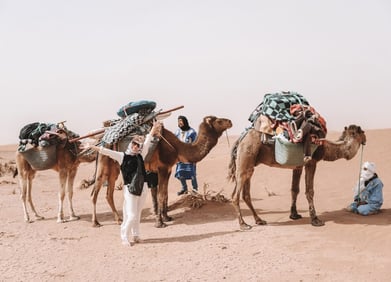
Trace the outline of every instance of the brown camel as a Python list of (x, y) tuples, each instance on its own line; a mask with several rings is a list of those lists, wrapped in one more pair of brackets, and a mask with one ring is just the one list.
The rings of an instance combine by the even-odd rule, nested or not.
[[(228, 119), (211, 116), (207, 116), (203, 120), (199, 127), (198, 136), (194, 143), (189, 144), (181, 142), (173, 133), (162, 127), (160, 140), (154, 152), (149, 161), (145, 163), (146, 169), (158, 173), (158, 188), (157, 195), (152, 192), (157, 189), (151, 189), (152, 196), (155, 206), (157, 206), (156, 227), (164, 227), (167, 225), (162, 222), (173, 220), (167, 215), (168, 199), (168, 183), (172, 168), (178, 161), (189, 162), (198, 162), (202, 160), (217, 143), (218, 139), (225, 130), (232, 127), (232, 122)], [(119, 164), (106, 156), (98, 155), (98, 161), (97, 176), (92, 194), (93, 208), (92, 222), (94, 227), (100, 226), (96, 216), (96, 204), (97, 198), (100, 188), (105, 180), (108, 182), (106, 196), (106, 198), (113, 212), (116, 221), (120, 225), (121, 219), (115, 207), (113, 199), (114, 186), (120, 172)]]
[[(277, 163), (275, 159), (274, 150), (274, 144), (263, 144), (261, 141), (261, 132), (250, 129), (244, 137), (237, 140), (232, 149), (228, 177), (231, 181), (235, 182), (235, 186), (232, 196), (232, 202), (238, 217), (241, 230), (248, 230), (252, 227), (244, 222), (239, 204), (241, 192), (243, 199), (252, 212), (256, 225), (263, 225), (267, 223), (256, 214), (251, 201), (250, 188), (251, 178), (254, 172), (254, 168), (261, 163), (273, 167), (293, 169), (291, 189), (292, 200), (290, 218), (295, 220), (301, 218), (296, 209), (296, 202), (299, 191), (300, 178), (303, 170), (303, 166), (284, 166)], [(309, 205), (309, 212), (312, 226), (321, 226), (325, 223), (317, 217), (313, 201), (314, 193), (314, 178), (317, 162), (321, 160), (328, 161), (334, 161), (342, 158), (349, 160), (355, 156), (361, 145), (365, 145), (366, 139), (364, 131), (357, 125), (351, 125), (345, 128), (340, 138), (336, 142), (323, 140), (313, 153), (312, 160), (305, 164), (305, 177), (306, 195)]]
[[(17, 174), (19, 179), (19, 184), (21, 188), (21, 197), (23, 205), (24, 215), (25, 222), (32, 222), (28, 213), (26, 203), (26, 198), (30, 204), (31, 209), (35, 215), (36, 219), (40, 220), (45, 218), (38, 214), (33, 204), (31, 192), (32, 190), (32, 183), (37, 171), (51, 169), (53, 169), (59, 173), (60, 184), (59, 197), (59, 207), (58, 211), (57, 222), (61, 223), (65, 222), (63, 211), (63, 201), (67, 192), (69, 205), (70, 221), (79, 219), (79, 217), (75, 215), (72, 202), (73, 192), (73, 186), (78, 167), (81, 162), (93, 162), (96, 158), (96, 153), (91, 151), (85, 152), (81, 152), (79, 148), (80, 142), (69, 143), (69, 141), (73, 136), (68, 136), (70, 132), (62, 130), (56, 133), (59, 142), (53, 145), (53, 154), (48, 155), (48, 158), (52, 158), (56, 156), (55, 161), (48, 167), (40, 167), (33, 163), (32, 160), (36, 161), (38, 155), (43, 153), (46, 149), (43, 147), (36, 147), (29, 149), (24, 152), (16, 151), (16, 163), (17, 169), (14, 175), (14, 178)], [(34, 159), (26, 158), (25, 152), (27, 154), (32, 154), (33, 158)]]

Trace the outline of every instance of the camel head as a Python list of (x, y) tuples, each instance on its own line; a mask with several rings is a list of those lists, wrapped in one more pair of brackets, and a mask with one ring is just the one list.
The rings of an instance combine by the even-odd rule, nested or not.
[(207, 134), (215, 135), (216, 138), (220, 137), (224, 131), (232, 127), (232, 123), (231, 120), (224, 118), (219, 118), (215, 116), (207, 116), (203, 118), (203, 123), (201, 123), (199, 128), (199, 132), (203, 131), (209, 133)]
[(327, 161), (334, 161), (341, 158), (348, 160), (352, 159), (356, 155), (361, 145), (366, 145), (366, 137), (365, 133), (360, 126), (354, 125), (350, 125), (344, 128), (344, 130), (339, 138), (336, 142), (329, 142), (331, 141), (326, 142), (324, 147), (325, 153), (323, 159)]
[(342, 134), (338, 140), (341, 141), (348, 141), (354, 139), (360, 144), (363, 145), (367, 144), (366, 143), (366, 137), (365, 133), (361, 128), (360, 126), (354, 125), (350, 125), (347, 127), (345, 126), (344, 130), (342, 133)]

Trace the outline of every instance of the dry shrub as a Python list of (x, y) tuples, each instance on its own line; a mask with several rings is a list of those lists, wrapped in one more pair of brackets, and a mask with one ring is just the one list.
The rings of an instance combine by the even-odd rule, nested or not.
[(2, 161), (0, 163), (0, 177), (7, 175), (14, 175), (14, 174), (16, 170), (16, 166), (15, 161), (10, 161), (6, 162)]
[(209, 186), (209, 184), (208, 183), (204, 183), (203, 188), (203, 194), (192, 192), (183, 195), (176, 201), (168, 207), (169, 210), (173, 210), (181, 207), (196, 208), (201, 208), (205, 203), (210, 202), (227, 203), (231, 201), (222, 194), (223, 190), (222, 188), (219, 192), (216, 192), (212, 190), (208, 190)]

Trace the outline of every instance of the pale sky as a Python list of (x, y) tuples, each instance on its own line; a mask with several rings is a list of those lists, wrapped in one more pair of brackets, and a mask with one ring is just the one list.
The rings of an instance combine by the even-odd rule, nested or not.
[(263, 99), (264, 94), (282, 91), (295, 91), (303, 95), (326, 119), (329, 130), (341, 131), (345, 125), (356, 124), (366, 129), (391, 128), (391, 110), (389, 105), (391, 90), (391, 0), (332, 0), (324, 1), (304, 0), (300, 1), (226, 0), (171, 0), (104, 1), (96, 0), (53, 0), (39, 1), (0, 0), (0, 91), (1, 95), (0, 144), (18, 144), (19, 129), (26, 124), (37, 121), (53, 123), (65, 120), (68, 128), (82, 135), (101, 126), (104, 120), (117, 118), (116, 113), (121, 106), (131, 101), (152, 100), (157, 102), (157, 109), (168, 109), (183, 105), (184, 109), (173, 113), (164, 123), (169, 130), (175, 131), (178, 114), (187, 116), (191, 126), (197, 129), (203, 117), (209, 115), (230, 118), (235, 126), (227, 132), (232, 135), (240, 134), (249, 124), (248, 116)]

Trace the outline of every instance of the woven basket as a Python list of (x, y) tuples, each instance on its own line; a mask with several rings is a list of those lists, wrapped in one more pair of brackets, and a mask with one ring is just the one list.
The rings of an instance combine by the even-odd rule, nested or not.
[(26, 160), (32, 167), (33, 169), (38, 170), (44, 170), (52, 168), (56, 163), (57, 161), (56, 148), (57, 150), (56, 145), (53, 145), (45, 147), (38, 146), (40, 147), (35, 147), (22, 152), (20, 152)]
[[(275, 156), (276, 162), (282, 165), (295, 166), (302, 166), (304, 163), (304, 147), (303, 143), (293, 143), (287, 140), (277, 137), (275, 140)], [(311, 143), (311, 156), (316, 149), (317, 145)]]

